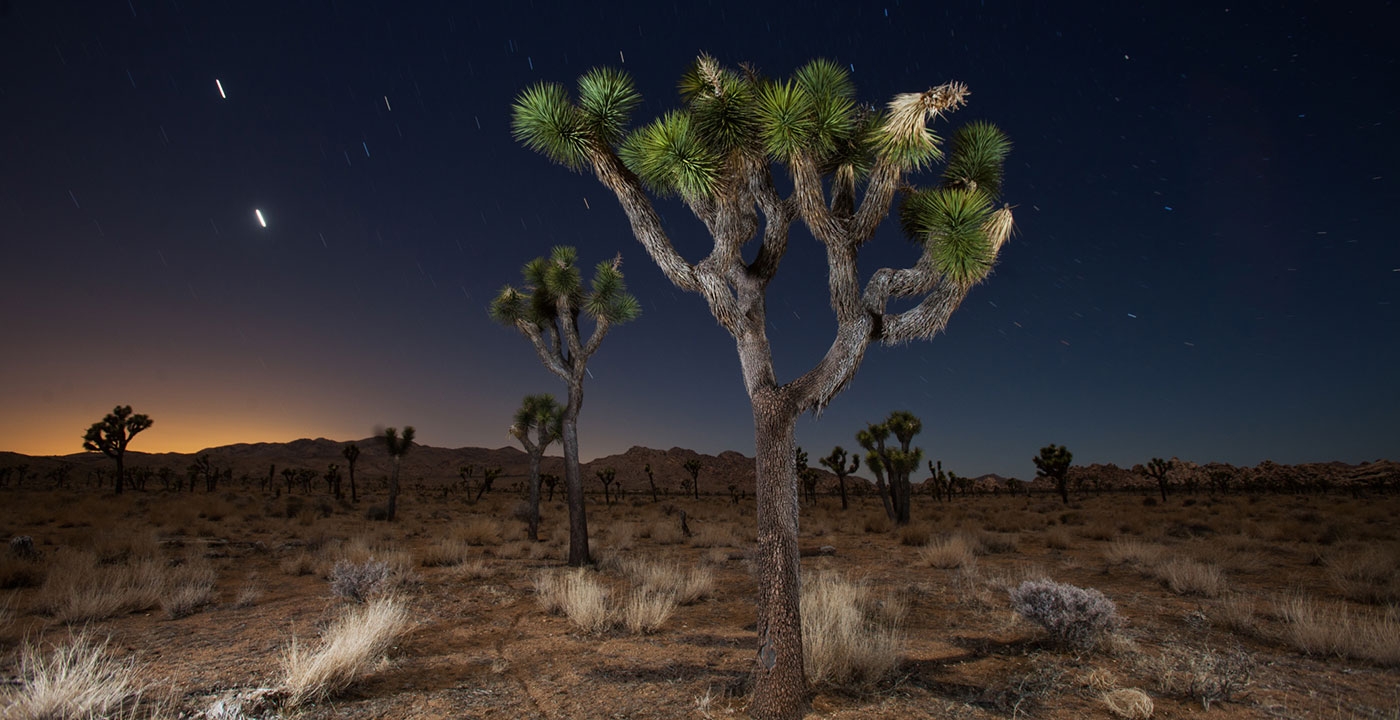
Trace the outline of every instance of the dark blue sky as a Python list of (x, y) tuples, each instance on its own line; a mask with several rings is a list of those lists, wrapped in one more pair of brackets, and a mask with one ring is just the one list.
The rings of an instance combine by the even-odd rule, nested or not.
[[(0, 354), (3, 447), (32, 454), (79, 451), (81, 430), (119, 402), (156, 419), (133, 449), (186, 451), (233, 442), (366, 437), (375, 426), (413, 424), (426, 444), (499, 446), (522, 395), (563, 390), (517, 333), (490, 322), (485, 307), (528, 259), (572, 243), (586, 266), (618, 253), (644, 316), (613, 331), (592, 363), (580, 431), (585, 459), (638, 445), (752, 452), (752, 426), (733, 345), (697, 297), (672, 289), (630, 235), (623, 213), (595, 179), (571, 173), (514, 144), (508, 127), (513, 96), (536, 80), (573, 81), (593, 65), (612, 64), (631, 72), (645, 98), (638, 124), (675, 105), (675, 80), (700, 50), (780, 77), (818, 55), (851, 65), (861, 99), (873, 103), (955, 79), (971, 86), (970, 102), (943, 130), (977, 117), (997, 122), (1014, 140), (1004, 197), (1017, 205), (1018, 230), (996, 269), (935, 341), (870, 352), (855, 382), (819, 420), (802, 422), (798, 441), (816, 457), (897, 408), (923, 417), (922, 448), (958, 474), (1033, 475), (1030, 458), (1045, 443), (1067, 444), (1078, 462), (1138, 463), (1154, 456), (1247, 463), (1395, 458), (1400, 439), (1400, 249), (1393, 218), (1400, 201), (1395, 29), (1400, 17), (1393, 3), (1299, 3), (1241, 7), (1012, 3), (860, 3), (520, 4), (483, 10), (460, 3), (58, 1), (8, 0), (0, 20), (0, 234), (6, 270), (0, 296), (6, 351)], [(779, 375), (790, 380), (818, 360), (834, 336), (821, 253), (801, 227), (768, 301)], [(679, 204), (662, 203), (669, 233), (692, 261), (707, 251), (707, 236)], [(861, 258), (862, 270), (912, 261), (914, 252), (892, 221)]]

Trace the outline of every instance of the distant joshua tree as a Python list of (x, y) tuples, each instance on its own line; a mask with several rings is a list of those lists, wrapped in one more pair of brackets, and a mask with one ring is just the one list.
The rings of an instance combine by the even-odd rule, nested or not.
[[(540, 461), (548, 446), (562, 437), (562, 408), (551, 394), (526, 395), (508, 432), (519, 441), (526, 450), (529, 462), (529, 497), (528, 538), (532, 541), (538, 541), (540, 490)], [(532, 441), (530, 436), (533, 430), (535, 437)]]
[(1156, 481), (1163, 503), (1167, 501), (1169, 481), (1169, 473), (1172, 467), (1172, 462), (1154, 457), (1149, 462), (1144, 469), (1146, 474)]
[(334, 463), (330, 463), (324, 477), (328, 486), (328, 493), (332, 493), (337, 500), (342, 499), (341, 480), (342, 478), (339, 465)]
[[(910, 447), (913, 437), (921, 431), (921, 420), (908, 411), (894, 411), (883, 423), (873, 424), (857, 434), (858, 442), (868, 450), (867, 463), (877, 478), (877, 488), (881, 491), (888, 517), (898, 525), (907, 525), (910, 521), (911, 484), (910, 476), (917, 468), (922, 458), (922, 449)], [(888, 447), (886, 443), (890, 434), (894, 435), (899, 447)], [(885, 495), (885, 476), (889, 478), (888, 498)]]
[(548, 492), (548, 496), (547, 501), (552, 502), (553, 494), (559, 480), (559, 476), (549, 473), (545, 473), (541, 475), (541, 482)]
[(847, 453), (845, 449), (840, 446), (835, 446), (829, 455), (818, 460), (820, 464), (827, 468), (837, 476), (838, 484), (843, 510), (847, 510), (849, 506), (846, 483), (846, 477), (859, 469), (860, 461), (859, 454), (851, 457), (850, 466), (846, 465)]
[[(553, 249), (550, 256), (537, 258), (524, 267), (525, 290), (506, 286), (494, 300), (490, 311), (493, 318), (520, 331), (532, 344), (545, 367), (564, 381), (568, 389), (562, 417), (562, 438), (565, 477), (570, 517), (570, 544), (568, 565), (578, 567), (591, 562), (579, 459), (577, 423), (582, 404), (586, 365), (612, 326), (630, 321), (640, 315), (640, 304), (626, 290), (620, 266), (621, 257), (596, 265), (591, 290), (585, 291), (577, 265), (577, 253), (574, 248), (560, 246)], [(586, 343), (581, 339), (578, 321), (582, 313), (594, 321), (593, 331)]]
[(1072, 455), (1063, 445), (1051, 445), (1041, 448), (1039, 456), (1032, 458), (1037, 468), (1037, 478), (1048, 478), (1053, 480), (1064, 504), (1068, 504), (1068, 487), (1067, 474), (1072, 461)]
[(478, 502), (484, 495), (492, 490), (494, 480), (498, 478), (503, 472), (502, 468), (498, 467), (490, 467), (482, 469), (482, 478), (477, 493), (473, 502)]
[(616, 470), (610, 466), (601, 470), (595, 471), (595, 473), (603, 485), (605, 493), (605, 503), (610, 506), (614, 501), (610, 495), (609, 490), (616, 480)]
[(809, 455), (802, 447), (798, 446), (795, 453), (795, 473), (801, 483), (804, 496), (810, 504), (815, 504), (817, 500), (817, 485), (820, 475), (809, 466)]
[(356, 443), (352, 442), (343, 448), (342, 455), (346, 458), (348, 465), (348, 474), (350, 485), (352, 503), (357, 502), (357, 493), (355, 479), (355, 468), (356, 462), (360, 454), (360, 450)]
[(389, 495), (387, 511), (385, 519), (392, 522), (396, 517), (396, 510), (399, 491), (399, 475), (402, 456), (411, 448), (416, 433), (412, 426), (405, 426), (401, 436), (394, 427), (386, 428), (383, 436), (388, 453), (393, 459), (392, 474), (389, 483)]
[(125, 470), (124, 465), (124, 457), (128, 444), (135, 435), (151, 427), (153, 422), (146, 414), (133, 414), (131, 406), (116, 406), (113, 411), (104, 417), (102, 421), (92, 424), (83, 437), (83, 446), (84, 450), (101, 452), (116, 461), (116, 473), (114, 483), (115, 492), (120, 495), (123, 491)]
[(930, 483), (932, 487), (932, 493), (939, 501), (951, 500), (953, 491), (957, 478), (955, 474), (943, 472), (941, 461), (936, 462), (931, 460), (927, 464), (930, 474)]
[(693, 495), (694, 499), (698, 500), (698, 475), (700, 471), (704, 467), (702, 462), (697, 458), (691, 458), (684, 462), (683, 467), (691, 477), (690, 488)]
[(654, 474), (651, 466), (648, 462), (645, 466), (644, 471), (648, 478), (653, 498), (653, 503), (659, 502), (658, 495), (658, 490), (654, 478)]

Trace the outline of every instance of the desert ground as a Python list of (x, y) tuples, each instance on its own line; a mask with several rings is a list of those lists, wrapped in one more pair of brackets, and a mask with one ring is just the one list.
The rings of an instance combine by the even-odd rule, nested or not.
[[(596, 568), (566, 570), (567, 514), (559, 496), (544, 504), (540, 542), (526, 541), (519, 493), (495, 491), (474, 504), (468, 494), (433, 490), (406, 493), (393, 523), (366, 519), (382, 496), (361, 497), (357, 505), (325, 495), (265, 491), (255, 485), (206, 491), (0, 490), (0, 537), (18, 539), (0, 550), (0, 704), (7, 718), (38, 717), (39, 672), (55, 654), (74, 646), (109, 663), (108, 682), (126, 681), (103, 716), (176, 718), (654, 718), (743, 716), (755, 653), (752, 504), (721, 496), (651, 498), (635, 493), (611, 505), (590, 494), (588, 516)], [(1166, 502), (1136, 491), (1074, 496), (1067, 506), (1055, 495), (915, 498), (910, 526), (892, 527), (875, 497), (853, 498), (849, 511), (826, 494), (802, 508), (803, 587), (838, 586), (855, 614), (855, 647), (825, 647), (811, 701), (811, 718), (1400, 718), (1400, 498), (1391, 495), (1174, 495)], [(1117, 606), (1118, 623), (1091, 644), (1065, 644), (1013, 610), (1008, 593), (1024, 581), (1044, 578), (1101, 592)], [(400, 611), (401, 628), (337, 681), (295, 695), (292, 669), (326, 652), (339, 621), (386, 602)], [(603, 594), (592, 609), (561, 611), (571, 579)]]

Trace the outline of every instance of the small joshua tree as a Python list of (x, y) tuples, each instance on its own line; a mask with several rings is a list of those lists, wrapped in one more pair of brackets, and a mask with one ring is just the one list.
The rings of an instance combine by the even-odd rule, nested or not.
[(1172, 463), (1159, 458), (1153, 457), (1144, 468), (1146, 474), (1155, 480), (1159, 489), (1162, 500), (1165, 504), (1167, 500), (1169, 481), (1169, 472), (1172, 467)]
[(357, 493), (355, 481), (355, 467), (360, 451), (356, 443), (352, 442), (343, 448), (342, 453), (346, 459), (348, 464), (348, 476), (350, 484), (352, 502), (357, 502)]
[(559, 476), (549, 473), (545, 473), (541, 475), (542, 483), (548, 492), (548, 501), (552, 502), (553, 494), (559, 480)]
[(691, 458), (684, 462), (683, 467), (689, 474), (691, 479), (690, 488), (695, 499), (698, 500), (698, 475), (704, 464), (697, 458)]
[[(553, 249), (550, 256), (537, 258), (526, 265), (523, 271), (526, 287), (522, 290), (506, 285), (493, 302), (490, 313), (498, 322), (515, 327), (530, 341), (544, 366), (566, 383), (567, 396), (562, 415), (562, 441), (570, 520), (569, 566), (578, 567), (591, 562), (578, 448), (577, 422), (582, 403), (586, 365), (612, 326), (634, 320), (641, 312), (635, 297), (626, 292), (620, 256), (596, 265), (591, 290), (585, 291), (577, 265), (577, 253), (574, 248), (561, 246)], [(593, 332), (586, 342), (582, 340), (578, 322), (582, 314), (594, 320)]]
[(818, 472), (809, 467), (809, 457), (807, 452), (799, 446), (796, 450), (795, 465), (796, 474), (802, 485), (804, 495), (810, 504), (815, 504), (817, 500), (817, 486), (820, 476)]
[[(516, 413), (509, 432), (525, 447), (529, 461), (529, 485), (528, 538), (532, 541), (538, 541), (540, 490), (540, 461), (547, 447), (562, 437), (562, 408), (551, 394), (528, 395)], [(465, 478), (470, 467), (463, 468)], [(530, 436), (532, 430), (535, 435), (534, 440)]]
[(1058, 446), (1054, 444), (1041, 448), (1039, 455), (1032, 459), (1037, 468), (1037, 478), (1047, 478), (1053, 480), (1064, 504), (1068, 504), (1068, 471), (1072, 461), (1072, 454), (1062, 445)]
[(478, 502), (484, 495), (492, 490), (494, 480), (498, 478), (503, 472), (502, 468), (498, 467), (483, 468), (481, 482), (479, 486), (478, 491), (473, 502)]
[(332, 493), (337, 500), (342, 499), (341, 482), (342, 478), (339, 465), (331, 462), (323, 478), (326, 480), (328, 487), (328, 493)]
[(605, 493), (605, 503), (610, 505), (614, 502), (609, 493), (609, 489), (616, 480), (616, 469), (609, 467), (601, 470), (595, 471), (595, 473), (603, 485)]
[(659, 502), (658, 491), (654, 478), (654, 474), (651, 466), (648, 462), (644, 469), (645, 474), (647, 475), (653, 499), (653, 503)]
[(836, 475), (843, 509), (848, 510), (848, 499), (846, 483), (846, 477), (859, 469), (860, 460), (859, 455), (851, 456), (850, 464), (846, 466), (847, 454), (845, 449), (836, 445), (828, 456), (820, 458), (818, 462)]
[[(114, 483), (115, 492), (120, 495), (123, 491), (125, 471), (124, 466), (124, 457), (128, 444), (135, 435), (151, 427), (153, 422), (146, 414), (133, 414), (131, 406), (116, 406), (113, 411), (105, 416), (102, 421), (92, 424), (83, 436), (83, 449), (90, 451), (101, 452), (114, 460), (116, 464), (116, 473)], [(23, 480), (23, 471), (19, 481)]]
[(939, 500), (951, 500), (954, 486), (956, 479), (956, 475), (944, 472), (940, 461), (928, 461), (927, 465), (930, 473), (930, 483), (932, 487), (932, 494)]
[(415, 434), (413, 426), (405, 426), (401, 436), (395, 427), (386, 428), (383, 437), (386, 445), (386, 449), (393, 461), (392, 472), (389, 482), (389, 498), (385, 520), (392, 522), (396, 517), (397, 500), (399, 493), (399, 475), (402, 456), (412, 447)]

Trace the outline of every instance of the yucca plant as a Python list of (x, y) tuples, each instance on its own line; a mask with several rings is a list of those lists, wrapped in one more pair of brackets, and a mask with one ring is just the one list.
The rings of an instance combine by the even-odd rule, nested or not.
[(840, 446), (835, 446), (829, 455), (818, 460), (820, 464), (832, 471), (837, 477), (843, 510), (848, 510), (848, 495), (846, 485), (846, 478), (860, 468), (860, 458), (858, 454), (850, 457), (849, 466), (847, 462), (847, 451)]
[[(921, 431), (922, 425), (921, 420), (908, 411), (895, 411), (882, 423), (872, 424), (857, 433), (857, 440), (867, 451), (867, 465), (877, 477), (877, 489), (881, 494), (888, 517), (897, 525), (907, 525), (910, 521), (910, 507), (912, 492), (910, 476), (922, 459), (922, 449), (910, 447), (913, 437)], [(888, 446), (886, 442), (892, 433), (899, 446)], [(887, 475), (889, 487), (887, 492), (884, 484)]]
[(399, 482), (399, 474), (402, 456), (412, 447), (415, 435), (415, 429), (411, 426), (405, 426), (400, 436), (396, 428), (392, 427), (385, 429), (383, 436), (386, 445), (386, 449), (393, 462), (389, 486), (389, 493), (386, 520), (393, 522), (396, 517), (397, 501), (400, 487)]
[[(586, 516), (578, 452), (577, 422), (582, 403), (586, 364), (612, 327), (632, 320), (640, 314), (640, 304), (627, 290), (620, 267), (621, 257), (597, 264), (590, 288), (585, 288), (577, 264), (577, 252), (573, 247), (558, 246), (546, 257), (539, 257), (524, 265), (524, 288), (505, 286), (493, 301), (489, 313), (500, 323), (517, 328), (532, 344), (545, 367), (566, 383), (567, 397), (561, 413), (560, 436), (563, 448), (570, 523), (569, 565), (579, 567), (590, 562)], [(606, 119), (617, 103), (625, 104), (626, 98), (615, 98), (603, 87), (614, 74), (598, 71), (589, 75), (590, 101), (581, 108), (566, 104), (553, 107), (557, 115), (535, 119), (536, 124), (600, 143), (615, 136)], [(585, 342), (580, 335), (579, 316), (585, 315), (594, 322), (593, 332)], [(538, 88), (526, 92), (528, 97), (545, 91)], [(572, 156), (557, 158), (567, 162)]]
[[(592, 70), (579, 80), (576, 97), (559, 83), (538, 83), (517, 95), (512, 125), (520, 143), (575, 171), (589, 171), (616, 195), (638, 241), (675, 287), (702, 295), (719, 324), (735, 338), (744, 380), (753, 408), (757, 473), (758, 650), (752, 714), (761, 718), (798, 718), (806, 702), (800, 623), (794, 433), (797, 416), (820, 412), (852, 381), (870, 344), (898, 345), (938, 334), (971, 288), (987, 276), (1012, 229), (1012, 211), (999, 201), (1003, 164), (1011, 143), (989, 123), (973, 123), (958, 130), (948, 154), (929, 123), (964, 106), (969, 92), (961, 83), (946, 83), (923, 92), (898, 95), (880, 112), (858, 101), (847, 68), (830, 60), (814, 60), (783, 80), (771, 80), (748, 68), (732, 69), (703, 54), (680, 79), (680, 105), (639, 128), (628, 130), (630, 114), (641, 98), (627, 74), (611, 69)], [(837, 324), (836, 339), (816, 366), (789, 382), (778, 382), (766, 327), (766, 290), (787, 251), (791, 226), (800, 219), (827, 254), (830, 300)], [(911, 267), (858, 272), (856, 254), (872, 238), (901, 193), (900, 222), (921, 253)], [(711, 232), (715, 245), (706, 257), (693, 263), (676, 251), (652, 197), (678, 197)], [(942, 177), (929, 189), (912, 189), (910, 175), (947, 159)], [(785, 194), (772, 176), (786, 170), (793, 190)]]
[[(508, 432), (519, 441), (527, 452), (529, 467), (529, 499), (528, 538), (532, 541), (538, 541), (539, 512), (541, 476), (540, 471), (541, 458), (548, 446), (562, 437), (562, 424), (563, 410), (551, 394), (526, 395)], [(532, 431), (536, 434), (533, 441), (530, 436)]]

